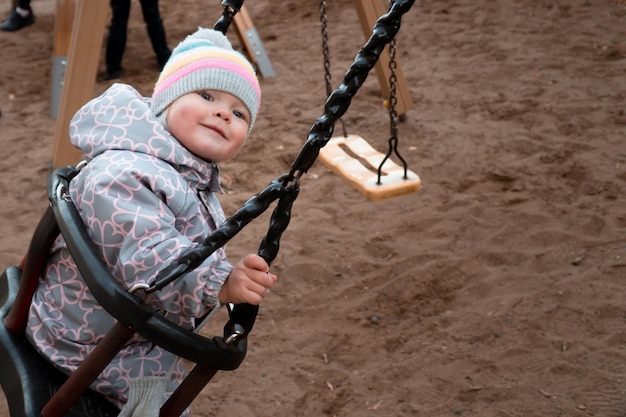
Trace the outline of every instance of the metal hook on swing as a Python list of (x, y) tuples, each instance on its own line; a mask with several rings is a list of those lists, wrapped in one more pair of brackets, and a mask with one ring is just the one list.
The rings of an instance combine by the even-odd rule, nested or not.
[(381, 177), (382, 177), (383, 166), (393, 152), (401, 162), (404, 170), (403, 180), (408, 180), (408, 165), (404, 158), (400, 154), (397, 147), (398, 143), (398, 120), (399, 118), (396, 110), (397, 98), (397, 78), (396, 73), (397, 63), (395, 58), (396, 50), (396, 40), (394, 37), (389, 44), (389, 49), (390, 59), (389, 64), (390, 74), (389, 78), (390, 88), (389, 108), (390, 126), (390, 135), (388, 139), (388, 150), (384, 158), (380, 164), (377, 171), (377, 185), (382, 185)]

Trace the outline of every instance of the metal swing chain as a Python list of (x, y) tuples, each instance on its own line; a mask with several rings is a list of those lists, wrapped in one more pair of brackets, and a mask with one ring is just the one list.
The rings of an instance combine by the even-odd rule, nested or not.
[[(332, 77), (330, 67), (330, 55), (328, 41), (328, 32), (327, 30), (328, 26), (327, 22), (326, 5), (326, 0), (320, 0), (320, 18), (321, 24), (322, 44), (324, 63), (326, 93), (328, 97), (332, 92)], [(343, 134), (345, 138), (347, 135), (347, 131), (346, 126), (343, 119), (338, 119), (341, 123)]]
[(225, 34), (232, 21), (234, 17), (241, 9), (243, 5), (243, 0), (224, 0), (220, 3), (224, 8), (222, 15), (217, 21), (214, 25), (213, 29), (221, 32)]
[(332, 78), (330, 70), (330, 55), (328, 43), (327, 19), (326, 10), (326, 1), (322, 0), (320, 3), (320, 16), (321, 26), (322, 44), (324, 63), (325, 77), (326, 93), (328, 97), (332, 92)]
[(388, 151), (378, 167), (377, 174), (377, 185), (382, 185), (381, 178), (383, 165), (389, 158), (393, 151), (403, 164), (404, 172), (403, 179), (408, 179), (408, 164), (400, 154), (397, 148), (398, 142), (398, 115), (396, 110), (397, 98), (397, 78), (396, 74), (397, 62), (395, 57), (396, 55), (396, 39), (394, 37), (389, 44), (389, 49), (390, 59), (389, 63), (390, 75), (389, 79), (390, 85), (389, 111), (390, 121), (390, 135), (388, 139)]
[(278, 252), (280, 236), (288, 225), (290, 218), (290, 209), (299, 191), (298, 184), (284, 184), (284, 175), (275, 180), (261, 192), (247, 200), (244, 205), (209, 235), (201, 245), (187, 251), (176, 263), (164, 268), (146, 292), (150, 294), (161, 289), (185, 273), (199, 266), (203, 261), (237, 235), (246, 225), (259, 216), (275, 201), (279, 200), (270, 220), (270, 227), (266, 236), (260, 245), (259, 254), (269, 263), (274, 260)]

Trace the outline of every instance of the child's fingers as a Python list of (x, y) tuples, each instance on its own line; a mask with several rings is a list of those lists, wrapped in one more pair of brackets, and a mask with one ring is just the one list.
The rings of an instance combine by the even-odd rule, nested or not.
[(250, 281), (245, 290), (245, 294), (243, 296), (245, 302), (255, 305), (259, 305), (262, 301), (267, 293), (268, 289), (262, 285), (258, 284), (253, 281)]
[(277, 280), (277, 276), (268, 272), (255, 271), (251, 275), (251, 279), (265, 288), (271, 288), (276, 281)]
[(251, 269), (254, 269), (265, 273), (269, 271), (269, 266), (265, 260), (261, 256), (254, 254), (250, 254), (245, 256), (243, 260), (245, 266)]

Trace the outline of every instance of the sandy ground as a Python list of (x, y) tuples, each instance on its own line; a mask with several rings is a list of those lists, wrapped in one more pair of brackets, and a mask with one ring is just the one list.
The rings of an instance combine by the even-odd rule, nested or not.
[[(246, 360), (236, 372), (219, 373), (195, 401), (192, 416), (443, 416), (588, 416), (617, 417), (626, 415), (626, 113), (626, 9), (623, 1), (603, 0), (437, 0), (417, 2), (405, 17), (398, 39), (398, 55), (415, 104), (400, 127), (400, 151), (424, 184), (421, 192), (376, 202), (369, 201), (318, 161), (306, 176), (278, 257), (272, 267), (281, 279), (261, 308)], [(278, 76), (262, 79), (263, 106), (248, 147), (222, 169), (233, 181), (222, 201), (228, 215), (277, 177), (288, 172), (325, 100), (318, 2), (257, 0), (246, 4)], [(50, 116), (51, 69), (55, 10), (53, 0), (34, 1), (37, 23), (17, 33), (0, 33), (0, 78), (1, 209), (0, 262), (3, 268), (21, 260), (35, 223), (45, 208), (45, 180), (50, 166), (55, 122)], [(376, 76), (370, 76), (344, 118), (350, 132), (367, 138), (377, 149), (385, 150), (390, 125)], [(340, 80), (364, 40), (352, 2), (328, 2), (328, 21), (333, 80)], [(123, 80), (149, 95), (158, 74), (138, 7), (134, 2)], [(212, 26), (222, 7), (194, 0), (160, 2), (171, 46), (200, 26)], [(233, 258), (256, 249), (267, 228), (266, 216), (248, 226), (228, 247)], [(94, 96), (110, 85), (98, 80)], [(0, 6), (2, 16), (10, 10), (7, 2)]]

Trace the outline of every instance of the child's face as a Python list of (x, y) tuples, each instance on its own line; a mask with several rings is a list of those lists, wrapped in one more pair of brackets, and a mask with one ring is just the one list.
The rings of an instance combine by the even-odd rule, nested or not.
[(217, 90), (205, 90), (183, 95), (170, 104), (166, 117), (166, 123), (172, 135), (184, 146), (196, 155), (206, 160), (217, 162), (225, 161), (236, 155), (243, 146), (246, 140), (251, 116), (244, 104), (232, 94)]

